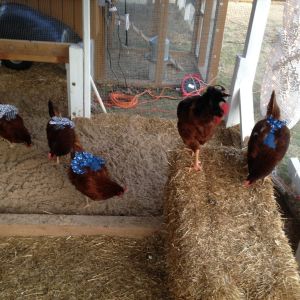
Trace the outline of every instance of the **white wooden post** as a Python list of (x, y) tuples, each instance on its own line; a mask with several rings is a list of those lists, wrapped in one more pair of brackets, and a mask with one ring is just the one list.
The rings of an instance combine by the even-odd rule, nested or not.
[(178, 5), (178, 9), (180, 10), (185, 7), (186, 1), (187, 0), (178, 0), (177, 5)]
[(70, 63), (66, 64), (67, 76), (68, 102), (69, 115), (71, 118), (78, 117), (83, 117), (84, 115), (83, 87), (83, 50), (81, 46), (76, 44), (72, 44), (69, 48), (69, 62)]
[(90, 0), (84, 0), (83, 2), (82, 0), (83, 22), (83, 54), (84, 52), (83, 61), (83, 80), (84, 84), (83, 93), (84, 109), (83, 116), (87, 118), (90, 118), (91, 114), (91, 84), (90, 80), (91, 70), (90, 64), (91, 60), (90, 53), (91, 49), (90, 44)]
[(299, 241), (298, 245), (295, 256), (296, 256), (296, 260), (300, 268), (300, 243)]
[[(258, 61), (268, 16), (271, 3), (271, 0), (254, 0), (252, 6), (252, 10), (248, 27), (248, 30), (243, 55), (238, 55), (236, 61), (235, 69), (232, 81), (230, 95), (231, 93), (230, 110), (226, 125), (228, 127), (241, 123), (241, 134), (242, 142), (244, 142), (245, 138), (251, 134), (251, 131), (254, 125), (253, 102), (253, 95), (252, 90)], [(241, 90), (243, 87), (244, 91)]]
[[(292, 186), (295, 192), (299, 197), (300, 195), (300, 163), (298, 158), (294, 157), (292, 158), (290, 158), (288, 162), (288, 168), (289, 178), (291, 178), (292, 182)], [(296, 253), (296, 259), (298, 263), (299, 267), (300, 265), (300, 243), (299, 241)]]
[(294, 157), (292, 158), (290, 158), (288, 162), (288, 169), (289, 177), (292, 181), (292, 186), (296, 193), (296, 194), (300, 196), (300, 163), (298, 158)]

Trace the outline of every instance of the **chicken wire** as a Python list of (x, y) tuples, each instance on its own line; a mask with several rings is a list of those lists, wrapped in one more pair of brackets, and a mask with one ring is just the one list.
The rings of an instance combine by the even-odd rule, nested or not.
[[(131, 0), (121, 0), (114, 2), (118, 12), (107, 12), (105, 16), (106, 36), (106, 48), (107, 58), (106, 67), (107, 73), (106, 77), (107, 81), (113, 80), (123, 84), (125, 83), (125, 79), (134, 82), (150, 83), (154, 81), (157, 64), (156, 58), (157, 52), (157, 39), (159, 32), (160, 17), (162, 4), (158, 1), (141, 0), (137, 1)], [(166, 84), (178, 84), (185, 74), (198, 72), (196, 65), (195, 55), (192, 54), (192, 45), (194, 20), (199, 6), (198, 1), (178, 1), (170, 0), (168, 6), (168, 13), (166, 22), (167, 30), (162, 79)], [(129, 28), (126, 32), (126, 14), (129, 15)]]

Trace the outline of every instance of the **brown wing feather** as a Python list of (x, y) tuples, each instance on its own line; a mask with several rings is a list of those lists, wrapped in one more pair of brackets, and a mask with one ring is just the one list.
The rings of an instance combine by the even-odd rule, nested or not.
[(31, 143), (31, 138), (29, 133), (27, 129), (24, 125), (23, 119), (18, 115), (17, 115), (15, 119), (10, 120), (6, 120), (3, 118), (0, 119), (0, 136), (6, 139), (12, 143), (25, 143), (28, 145), (32, 144)]
[(71, 182), (76, 188), (78, 190), (85, 195), (94, 200), (105, 200), (114, 196), (120, 195), (124, 193), (124, 189), (118, 184), (110, 179), (108, 171), (106, 167), (103, 167), (102, 169), (96, 172), (89, 170), (84, 174), (80, 175), (73, 172), (71, 168), (69, 168), (69, 178)]
[(177, 111), (178, 121), (177, 125), (178, 131), (184, 143), (188, 146), (194, 151), (198, 149), (212, 137), (214, 130), (217, 125), (214, 121), (213, 115), (208, 112), (204, 112), (200, 115), (196, 115), (194, 112), (196, 104), (199, 99), (190, 97), (184, 100), (179, 103)]

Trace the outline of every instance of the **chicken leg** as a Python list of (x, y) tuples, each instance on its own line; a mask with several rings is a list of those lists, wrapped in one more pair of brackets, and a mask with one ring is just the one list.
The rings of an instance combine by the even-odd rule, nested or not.
[(198, 148), (195, 152), (195, 157), (194, 168), (196, 171), (200, 171), (201, 169), (200, 161), (199, 160), (199, 155), (200, 151)]
[(85, 196), (84, 199), (85, 197), (86, 205), (82, 208), (84, 209), (90, 207), (91, 205), (89, 201), (89, 197)]

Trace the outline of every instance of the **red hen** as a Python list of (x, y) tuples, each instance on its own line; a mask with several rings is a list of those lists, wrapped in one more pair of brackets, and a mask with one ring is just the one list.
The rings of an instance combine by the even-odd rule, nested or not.
[(177, 110), (178, 124), (177, 122), (178, 131), (183, 141), (195, 154), (194, 170), (200, 170), (199, 158), (200, 146), (204, 144), (212, 137), (216, 127), (221, 121), (223, 117), (228, 111), (228, 105), (226, 102), (225, 97), (229, 96), (225, 91), (224, 87), (218, 85), (214, 86), (209, 86), (204, 94), (189, 97), (181, 101), (178, 106)]
[(280, 121), (280, 110), (276, 100), (275, 93), (273, 90), (270, 100), (268, 104), (266, 118), (257, 122), (252, 131), (248, 144), (248, 150), (247, 157), (249, 174), (245, 183), (245, 186), (249, 186), (256, 181), (265, 177), (270, 174), (275, 167), (283, 158), (288, 148), (290, 140), (290, 132), (285, 121)]
[(0, 104), (0, 136), (7, 140), (11, 143), (23, 143), (27, 145), (27, 146), (31, 146), (31, 137), (27, 129), (24, 125), (23, 119), (18, 115), (18, 110), (15, 106), (7, 104)]
[(71, 153), (73, 158), (70, 166), (68, 175), (70, 180), (75, 187), (82, 193), (93, 200), (105, 200), (114, 196), (121, 196), (126, 190), (117, 183), (111, 179), (108, 171), (105, 165), (105, 161), (100, 157), (95, 156), (88, 152), (83, 151), (81, 146), (76, 146), (76, 152)]
[(52, 118), (48, 121), (46, 131), (47, 133), (48, 145), (50, 149), (48, 156), (49, 159), (56, 157), (58, 164), (59, 162), (59, 157), (66, 155), (71, 152), (72, 149), (75, 142), (75, 125), (70, 119), (61, 117), (59, 112), (53, 105), (52, 101), (48, 101), (49, 116)]

